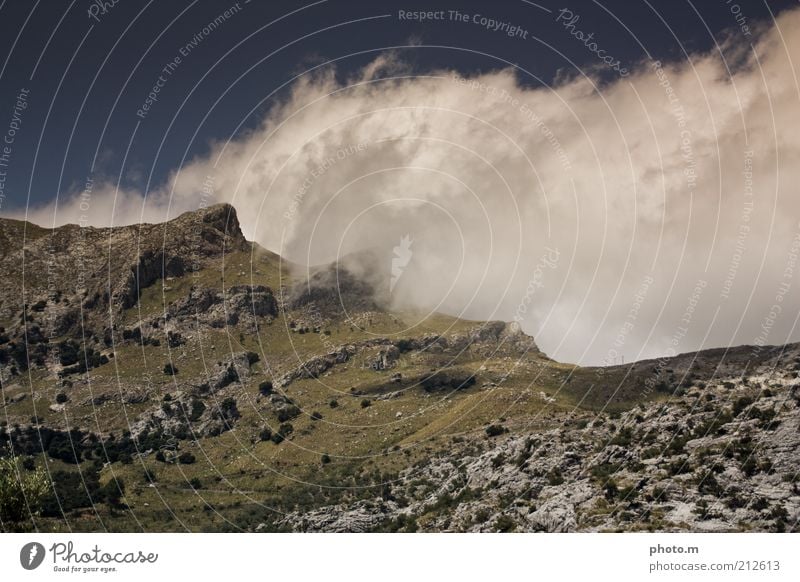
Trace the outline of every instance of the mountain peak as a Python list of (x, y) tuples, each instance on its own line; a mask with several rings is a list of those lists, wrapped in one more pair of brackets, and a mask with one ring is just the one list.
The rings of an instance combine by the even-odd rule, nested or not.
[[(236, 209), (230, 203), (220, 203), (185, 212), (177, 217), (159, 226), (169, 229), (182, 228), (187, 226), (195, 229), (200, 228), (205, 231), (210, 228), (225, 236), (230, 237), (233, 241), (242, 242), (245, 238), (242, 232)], [(203, 238), (208, 238), (204, 233)]]

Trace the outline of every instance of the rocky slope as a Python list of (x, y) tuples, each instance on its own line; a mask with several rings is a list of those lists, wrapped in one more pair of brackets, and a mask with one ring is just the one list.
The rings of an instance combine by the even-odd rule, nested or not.
[[(508, 434), (501, 428), (483, 435), (465, 435), (454, 439), (452, 450), (402, 472), (397, 480), (387, 483), (382, 497), (288, 514), (281, 523), (290, 529), (300, 531), (493, 531), (534, 531), (557, 532), (592, 531), (792, 531), (800, 514), (800, 488), (797, 482), (800, 445), (800, 389), (795, 372), (764, 367), (745, 377), (721, 381), (711, 385), (693, 385), (685, 394), (659, 405), (639, 406), (618, 416), (575, 414), (566, 418), (563, 426), (537, 432), (515, 426)], [(795, 347), (787, 355), (793, 367), (800, 368)]]

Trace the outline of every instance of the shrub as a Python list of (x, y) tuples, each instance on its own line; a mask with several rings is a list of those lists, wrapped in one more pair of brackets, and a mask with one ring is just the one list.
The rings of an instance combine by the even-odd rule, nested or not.
[(360, 403), (362, 408), (366, 408), (371, 406), (372, 402), (370, 399), (366, 399), (365, 397)]
[(236, 401), (233, 397), (225, 397), (219, 405), (215, 413), (215, 417), (220, 420), (232, 420), (240, 417)]
[(327, 454), (323, 454), (321, 458), (322, 465), (323, 464), (327, 464), (331, 462), (331, 459), (329, 455)]
[(178, 369), (171, 362), (166, 364), (165, 364), (163, 368), (163, 373), (166, 375), (175, 375), (178, 373)]
[(485, 430), (488, 437), (494, 437), (502, 434), (507, 430), (503, 426), (495, 424), (490, 424)]
[(754, 403), (753, 399), (747, 396), (743, 396), (738, 398), (734, 404), (733, 411), (733, 416), (735, 417), (742, 413), (746, 409)]
[(277, 411), (277, 415), (278, 421), (282, 423), (286, 422), (295, 418), (301, 414), (301, 410), (297, 406), (293, 405), (289, 405), (283, 407)]
[(199, 420), (206, 408), (206, 406), (201, 399), (193, 399), (191, 402), (191, 411), (188, 418), (189, 421), (192, 422)]
[(744, 473), (748, 476), (752, 476), (756, 473), (758, 468), (756, 460), (751, 456), (746, 459), (741, 465), (740, 467), (743, 473)]
[(321, 413), (317, 411), (314, 411), (311, 415), (311, 419), (314, 420), (321, 420), (323, 417)]
[(516, 523), (508, 515), (502, 515), (498, 517), (494, 524), (494, 529), (498, 532), (503, 533), (507, 533), (512, 531), (516, 528)]
[(267, 380), (260, 383), (259, 388), (259, 392), (264, 396), (270, 395), (273, 391), (273, 382)]
[(561, 471), (558, 467), (554, 467), (548, 474), (547, 481), (548, 479), (548, 485), (552, 486), (556, 486), (564, 483), (564, 478)]
[(259, 439), (262, 441), (267, 441), (271, 440), (272, 436), (272, 432), (270, 428), (266, 427), (267, 428), (262, 429), (259, 434)]
[(180, 333), (169, 331), (167, 335), (168, 343), (169, 347), (174, 348), (179, 346), (185, 343)]
[(178, 458), (179, 463), (184, 464), (192, 464), (196, 462), (196, 457), (191, 453), (187, 451), (180, 454)]
[(260, 357), (257, 353), (250, 351), (246, 353), (246, 355), (249, 365), (253, 366), (252, 365), (260, 361)]
[(331, 400), (329, 404), (330, 408), (334, 409), (338, 407), (339, 405), (338, 401), (334, 399), (332, 400)]
[(77, 363), (79, 346), (73, 340), (68, 340), (58, 344), (59, 354), (59, 361), (62, 366), (68, 366)]
[(289, 436), (294, 430), (293, 426), (289, 423), (282, 423), (279, 427), (278, 431), (272, 435), (272, 440), (275, 444), (279, 444)]
[(62, 392), (63, 393), (58, 393), (56, 396), (56, 403), (61, 404), (65, 404), (68, 400), (68, 398), (66, 394)]
[(632, 439), (632, 429), (629, 427), (624, 427), (611, 439), (610, 444), (624, 447), (628, 447), (631, 443)]
[(395, 345), (400, 352), (403, 353), (413, 350), (413, 344), (412, 340), (406, 339), (400, 339)]

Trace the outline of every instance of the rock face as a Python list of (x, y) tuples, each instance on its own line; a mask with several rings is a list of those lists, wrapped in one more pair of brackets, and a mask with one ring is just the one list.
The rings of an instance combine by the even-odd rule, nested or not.
[(179, 392), (175, 398), (170, 398), (153, 407), (131, 426), (130, 432), (135, 439), (149, 432), (156, 432), (172, 436), (177, 440), (212, 436), (216, 436), (232, 429), (241, 415), (232, 388), (242, 388), (249, 385), (251, 374), (251, 367), (254, 362), (254, 355), (244, 352), (238, 352), (217, 363), (208, 375), (206, 382)]
[(223, 292), (207, 288), (194, 289), (185, 297), (170, 305), (168, 310), (169, 320), (190, 321), (194, 324), (200, 324), (218, 328), (246, 323), (251, 327), (258, 319), (265, 318), (269, 321), (278, 316), (278, 304), (271, 289), (262, 285), (250, 286), (236, 285)]

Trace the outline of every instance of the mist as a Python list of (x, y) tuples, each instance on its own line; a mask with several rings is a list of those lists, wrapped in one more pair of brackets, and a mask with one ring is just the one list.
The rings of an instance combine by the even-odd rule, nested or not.
[(210, 153), (175, 169), (164, 184), (146, 193), (100, 182), (82, 199), (80, 190), (61, 193), (57, 204), (27, 209), (26, 219), (47, 226), (75, 222), (100, 226), (161, 221), (215, 202), (233, 203), (246, 237), (300, 265), (320, 265), (367, 249), (384, 260), (393, 303), (398, 307), (440, 311), (476, 320), (515, 320), (554, 359), (584, 364), (618, 363), (712, 347), (746, 344), (780, 344), (800, 338), (796, 327), (800, 304), (797, 257), (800, 247), (800, 134), (800, 87), (796, 62), (800, 62), (800, 10), (791, 10), (757, 33), (752, 50), (735, 49), (733, 42), (676, 63), (643, 62), (624, 77), (601, 81), (600, 71), (565, 71), (556, 84), (542, 88), (528, 72), (509, 68), (465, 78), (450, 70), (413, 71), (392, 53), (384, 54), (343, 84), (329, 67), (301, 76), (254, 130), (211, 148)]

